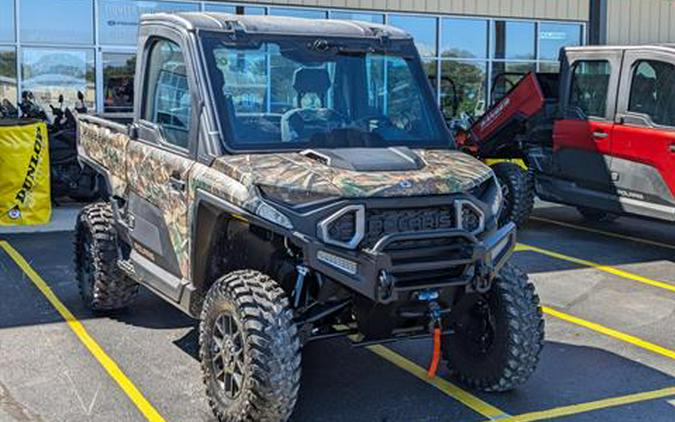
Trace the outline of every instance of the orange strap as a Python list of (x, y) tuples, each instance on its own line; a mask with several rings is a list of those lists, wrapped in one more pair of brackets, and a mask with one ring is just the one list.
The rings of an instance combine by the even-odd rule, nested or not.
[(436, 373), (440, 359), (441, 351), (441, 329), (437, 326), (433, 331), (433, 354), (431, 362), (427, 374), (429, 378), (434, 378), (436, 375)]

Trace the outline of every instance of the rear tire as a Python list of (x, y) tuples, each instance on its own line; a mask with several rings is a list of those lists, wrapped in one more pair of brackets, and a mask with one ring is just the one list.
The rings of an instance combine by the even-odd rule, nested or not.
[(501, 392), (508, 391), (525, 382), (536, 369), (544, 341), (544, 322), (539, 304), (539, 299), (525, 273), (507, 263), (501, 270), (490, 291), (484, 295), (458, 318), (454, 326), (454, 333), (443, 337), (443, 356), (448, 362), (448, 367), (461, 383), (471, 388), (491, 392)]
[(500, 162), (491, 167), (498, 179), (502, 189), (503, 199), (503, 203), (498, 222), (500, 227), (512, 221), (516, 226), (521, 227), (525, 224), (532, 211), (534, 203), (534, 186), (531, 174), (512, 162)]
[(587, 220), (594, 222), (610, 222), (615, 221), (619, 217), (618, 215), (595, 209), (583, 207), (577, 207), (577, 211)]
[(285, 294), (276, 282), (264, 274), (249, 269), (230, 273), (215, 282), (206, 296), (201, 315), (199, 344), (201, 364), (209, 403), (218, 420), (230, 422), (256, 421), (265, 422), (277, 422), (286, 421), (292, 413), (297, 397), (300, 379), (300, 345), (290, 306)]
[(138, 284), (123, 273), (117, 266), (119, 258), (118, 253), (116, 232), (113, 226), (113, 215), (110, 203), (98, 202), (84, 207), (78, 217), (75, 230), (75, 264), (76, 276), (81, 296), (86, 306), (95, 311), (106, 311), (122, 309), (132, 304), (139, 290)]

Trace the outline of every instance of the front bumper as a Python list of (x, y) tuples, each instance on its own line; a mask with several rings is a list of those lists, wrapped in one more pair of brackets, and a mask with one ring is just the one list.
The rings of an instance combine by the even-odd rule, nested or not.
[[(492, 280), (511, 255), (516, 243), (516, 226), (510, 223), (481, 240), (463, 230), (446, 230), (391, 234), (382, 238), (370, 249), (353, 251), (330, 246), (313, 239), (306, 239), (303, 248), (306, 264), (313, 269), (378, 303), (386, 304), (409, 297), (414, 292), (430, 289), (439, 289), (456, 286), (465, 286), (476, 280)], [(428, 246), (419, 246), (420, 242), (427, 242)], [(412, 245), (408, 249), (401, 245)]]

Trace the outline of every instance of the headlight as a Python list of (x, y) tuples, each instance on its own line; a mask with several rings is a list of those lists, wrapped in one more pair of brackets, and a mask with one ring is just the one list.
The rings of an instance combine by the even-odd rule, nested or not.
[(498, 218), (500, 212), (502, 207), (503, 199), (501, 187), (496, 177), (493, 177), (470, 191), (469, 193), (487, 205), (491, 214)]
[(290, 230), (294, 228), (289, 218), (279, 211), (270, 205), (264, 202), (261, 202), (256, 209), (256, 214), (260, 217), (264, 219), (277, 225), (281, 226)]
[(500, 214), (503, 202), (503, 198), (502, 189), (497, 177), (493, 178), (494, 182), (493, 185), (496, 192), (491, 196), (491, 203), (489, 203), (491, 211), (495, 218), (499, 218), (499, 214)]
[(315, 202), (332, 199), (332, 195), (305, 190), (293, 189), (269, 185), (258, 185), (259, 189), (265, 197), (275, 201), (293, 206), (298, 205), (304, 205)]

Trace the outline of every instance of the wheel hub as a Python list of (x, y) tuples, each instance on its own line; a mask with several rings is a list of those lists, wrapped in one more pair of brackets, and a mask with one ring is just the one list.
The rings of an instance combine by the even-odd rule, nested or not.
[(218, 385), (227, 398), (232, 399), (236, 398), (240, 393), (244, 379), (244, 371), (243, 338), (239, 324), (235, 318), (229, 313), (223, 313), (216, 318), (213, 325), (212, 345), (211, 349), (212, 353), (212, 364), (215, 380)]
[(458, 334), (462, 335), (465, 341), (465, 346), (470, 350), (472, 354), (479, 356), (488, 354), (493, 344), (496, 331), (496, 322), (491, 308), (487, 300), (482, 299), (474, 306), (460, 322), (457, 327)]

